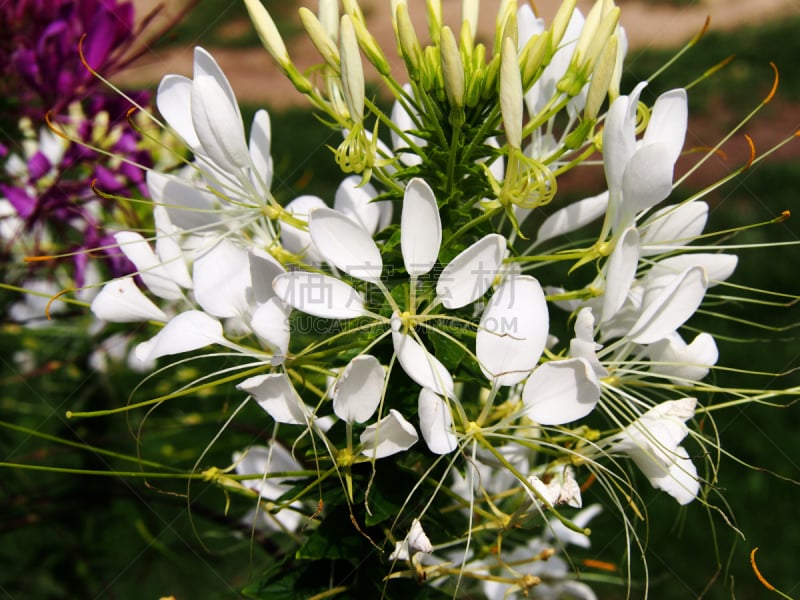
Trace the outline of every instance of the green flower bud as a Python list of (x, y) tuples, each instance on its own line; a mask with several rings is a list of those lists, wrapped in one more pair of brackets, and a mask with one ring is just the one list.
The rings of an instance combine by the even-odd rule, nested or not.
[(305, 7), (301, 7), (298, 12), (302, 22), (312, 42), (315, 46), (323, 59), (334, 71), (338, 72), (340, 67), (340, 58), (338, 49), (335, 40), (330, 37), (322, 24), (312, 12)]
[(609, 39), (598, 60), (593, 73), (588, 92), (584, 112), (586, 118), (592, 120), (596, 119), (604, 100), (607, 95), (614, 74), (617, 61), (618, 50), (617, 37), (614, 35)]
[(339, 42), (340, 46), (342, 88), (350, 115), (354, 122), (359, 122), (363, 119), (365, 99), (364, 76), (360, 53), (352, 18), (346, 14), (341, 17)]
[(440, 40), (440, 49), (444, 88), (446, 95), (451, 107), (461, 108), (464, 104), (465, 78), (463, 65), (457, 43), (452, 30), (446, 26), (441, 29)]
[(426, 0), (427, 15), (429, 31), (431, 42), (434, 46), (438, 46), (440, 42), (440, 34), (443, 22), (442, 17), (442, 5), (441, 0)]
[(523, 103), (523, 94), (520, 70), (516, 49), (516, 43), (510, 38), (505, 38), (502, 48), (500, 78), (500, 103), (506, 137), (510, 146), (517, 149), (521, 149), (522, 133)]
[(411, 78), (415, 79), (418, 72), (420, 71), (423, 58), (422, 49), (410, 18), (408, 11), (408, 5), (404, 2), (397, 4), (397, 10), (395, 15), (396, 23), (396, 32), (400, 53), (406, 63), (407, 69)]

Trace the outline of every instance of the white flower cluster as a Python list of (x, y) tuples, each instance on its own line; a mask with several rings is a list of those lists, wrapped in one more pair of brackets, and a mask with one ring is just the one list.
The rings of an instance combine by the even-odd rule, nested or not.
[[(305, 462), (332, 467), (345, 489), (348, 505), (371, 500), (363, 470), (404, 469), (420, 476), (399, 518), (411, 523), (407, 537), (395, 537), (391, 561), (408, 562), (415, 577), (473, 576), (488, 596), (595, 597), (552, 552), (567, 543), (588, 547), (585, 527), (597, 507), (567, 517), (595, 478), (622, 508), (638, 501), (636, 478), (620, 459), (627, 456), (653, 485), (685, 505), (703, 494), (696, 462), (708, 440), (691, 429), (704, 379), (719, 357), (713, 337), (702, 332), (687, 343), (680, 330), (701, 305), (708, 289), (732, 276), (736, 256), (691, 245), (703, 234), (709, 205), (695, 197), (666, 205), (687, 128), (686, 90), (668, 90), (649, 108), (639, 99), (645, 83), (623, 96), (618, 91), (625, 39), (613, 1), (598, 0), (586, 18), (567, 0), (549, 27), (526, 5), (502, 1), (493, 53), (475, 40), (475, 2), (465, 2), (460, 36), (442, 23), (440, 2), (427, 2), (431, 44), (421, 45), (403, 0), (393, 1), (394, 27), (409, 81), (396, 81), (356, 2), (321, 2), (319, 15), (300, 9), (304, 25), (323, 58), (317, 83), (296, 70), (267, 11), (255, 0), (246, 2), (264, 44), (296, 87), (343, 132), (336, 159), (347, 174), (330, 205), (315, 196), (301, 196), (282, 206), (272, 195), (273, 166), (269, 115), (258, 111), (247, 139), (233, 89), (208, 51), (195, 49), (194, 77), (166, 76), (156, 98), (164, 119), (194, 155), (178, 173), (148, 173), (157, 231), (150, 241), (134, 231), (116, 234), (120, 250), (137, 266), (137, 276), (109, 281), (91, 304), (96, 317), (111, 322), (156, 321), (164, 327), (134, 350), (141, 362), (209, 348), (243, 358), (237, 389), (254, 400), (291, 440), (316, 440), (303, 460), (276, 442), (236, 456), (238, 473), (264, 477), (247, 484), (269, 503), (267, 525), (294, 532), (319, 517), (305, 499), (292, 494), (289, 473)], [(599, 162), (605, 167), (607, 191), (567, 204), (557, 194), (558, 177), (579, 165)], [(397, 100), (389, 116), (365, 98), (362, 54), (373, 64)], [(468, 525), (457, 542), (428, 527), (446, 495)], [(544, 528), (523, 542), (509, 540), (491, 560), (476, 539), (497, 538), (523, 522)], [(391, 134), (391, 146), (378, 138), (384, 128)], [(552, 205), (546, 219), (537, 208)]]

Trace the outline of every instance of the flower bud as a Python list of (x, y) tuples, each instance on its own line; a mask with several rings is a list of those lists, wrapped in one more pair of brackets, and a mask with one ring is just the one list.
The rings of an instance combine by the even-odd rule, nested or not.
[(523, 94), (520, 70), (516, 49), (516, 43), (508, 37), (503, 40), (501, 59), (500, 84), (500, 103), (506, 137), (510, 146), (514, 148), (520, 149), (522, 140)]
[(288, 52), (275, 24), (270, 14), (259, 0), (245, 0), (246, 7), (259, 37), (262, 43), (283, 70), (285, 70), (291, 65), (291, 61)]
[(346, 14), (341, 17), (340, 34), (339, 39), (341, 63), (341, 76), (345, 100), (352, 120), (358, 122), (363, 119), (365, 99), (364, 76), (360, 53), (352, 18)]
[(338, 40), (339, 18), (339, 11), (338, 0), (319, 0), (318, 14), (318, 18), (325, 31), (335, 44)]
[(291, 61), (288, 52), (273, 20), (269, 13), (259, 0), (245, 0), (245, 4), (261, 42), (276, 62), (283, 73), (287, 76), (298, 91), (305, 94), (309, 93), (314, 88), (306, 76), (300, 73)]
[(617, 38), (614, 34), (608, 41), (600, 56), (594, 69), (588, 91), (584, 112), (585, 117), (590, 120), (596, 119), (598, 115), (603, 102), (607, 95), (614, 74), (617, 61), (618, 49)]
[(385, 55), (373, 35), (367, 29), (363, 20), (353, 18), (352, 21), (358, 43), (368, 59), (381, 75), (386, 76), (390, 74), (390, 65)]
[(456, 40), (452, 30), (446, 26), (441, 29), (440, 45), (441, 61), (443, 71), (444, 87), (449, 103), (453, 107), (462, 108), (464, 103), (465, 79), (463, 65)]
[(477, 30), (479, 11), (479, 0), (462, 0), (462, 33), (468, 34), (470, 43), (470, 47), (475, 39)]
[(443, 23), (442, 16), (442, 5), (441, 0), (426, 0), (427, 15), (430, 39), (432, 44), (436, 46), (440, 43), (440, 35)]
[(410, 18), (408, 11), (408, 5), (404, 2), (397, 4), (397, 10), (395, 15), (396, 29), (396, 33), (401, 55), (405, 62), (410, 76), (413, 80), (421, 68), (422, 56), (422, 49)]
[(554, 53), (561, 42), (576, 6), (577, 0), (564, 0), (558, 10), (553, 20), (550, 30), (552, 43), (551, 47)]
[(542, 33), (531, 37), (522, 51), (522, 78), (523, 90), (529, 89), (536, 80), (541, 68), (547, 64), (552, 56), (552, 54), (548, 57), (550, 46), (551, 35), (549, 31), (545, 31)]
[(312, 42), (315, 46), (323, 59), (334, 71), (338, 72), (340, 67), (340, 60), (339, 51), (336, 45), (335, 40), (330, 37), (323, 25), (311, 11), (305, 7), (301, 7), (298, 12), (302, 22)]

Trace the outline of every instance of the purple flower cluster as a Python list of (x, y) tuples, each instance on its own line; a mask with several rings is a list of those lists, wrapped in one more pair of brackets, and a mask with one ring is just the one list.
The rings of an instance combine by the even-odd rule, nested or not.
[[(144, 189), (143, 171), (134, 164), (149, 166), (153, 159), (141, 146), (141, 135), (125, 121), (131, 103), (103, 85), (92, 70), (108, 77), (126, 66), (135, 55), (134, 45), (137, 40), (132, 3), (115, 0), (23, 0), (0, 4), (0, 91), (3, 107), (0, 123), (5, 136), (0, 142), (0, 163), (6, 162), (0, 174), (0, 193), (13, 208), (22, 224), (13, 240), (3, 240), (2, 254), (24, 237), (25, 253), (70, 254), (76, 286), (83, 285), (89, 256), (101, 256), (113, 276), (130, 272), (132, 266), (116, 248), (101, 249), (114, 243), (104, 226), (112, 209), (119, 223), (121, 214), (128, 218), (127, 226), (136, 225), (136, 214), (100, 197), (92, 190), (92, 182), (106, 194), (130, 195), (132, 191)], [(68, 130), (73, 141), (63, 142), (45, 130), (48, 118), (56, 129)], [(142, 106), (150, 102), (150, 93), (138, 92), (128, 94)], [(97, 115), (108, 117), (104, 136), (98, 139)], [(8, 134), (19, 130), (21, 120), (27, 123), (28, 133)], [(101, 154), (91, 148), (100, 145), (108, 154)], [(48, 249), (41, 246), (42, 239), (48, 240)], [(124, 155), (126, 162), (112, 158)]]

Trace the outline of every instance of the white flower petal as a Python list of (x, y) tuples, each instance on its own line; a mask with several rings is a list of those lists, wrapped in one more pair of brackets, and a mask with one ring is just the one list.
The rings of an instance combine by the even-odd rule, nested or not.
[[(417, 123), (419, 120), (417, 115), (411, 116), (400, 101), (396, 101), (393, 106), (391, 115), (391, 119), (398, 129), (406, 133), (409, 139), (418, 147), (424, 147), (427, 143), (425, 140), (407, 132), (418, 129)], [(402, 163), (406, 166), (415, 166), (421, 164), (422, 158), (414, 152), (400, 152), (399, 157)], [(392, 147), (396, 151), (401, 148), (407, 148), (407, 143), (392, 127), (391, 132)], [(411, 95), (412, 91), (410, 85), (406, 83), (402, 86), (406, 93)]]
[(600, 385), (595, 373), (588, 361), (581, 358), (547, 362), (536, 368), (528, 379), (523, 390), (523, 401), (525, 405), (525, 414), (535, 421), (543, 425), (558, 425), (572, 422), (589, 414), (595, 408), (600, 396)]
[(418, 435), (412, 425), (395, 409), (390, 409), (389, 415), (381, 419), (376, 423), (367, 427), (362, 433), (360, 437), (362, 455), (372, 458), (383, 458), (407, 450), (418, 441)]
[(674, 163), (670, 159), (670, 148), (665, 144), (657, 143), (640, 147), (629, 160), (624, 172), (622, 182), (622, 188), (624, 211), (631, 216), (654, 206), (666, 198), (672, 190), (672, 186)]
[(671, 459), (667, 468), (659, 463), (650, 459), (647, 455), (640, 453), (631, 454), (632, 459), (646, 476), (654, 488), (663, 490), (677, 500), (679, 504), (684, 505), (689, 503), (696, 498), (700, 485), (695, 466), (689, 457), (688, 453), (682, 446), (678, 446), (670, 454)]
[(437, 298), (447, 309), (461, 308), (483, 296), (489, 288), (502, 264), (506, 243), (505, 239), (497, 234), (488, 234), (457, 255), (443, 270), (439, 277), (436, 287)]
[(224, 239), (195, 260), (193, 267), (193, 278), (195, 299), (205, 312), (220, 318), (240, 317), (246, 314), (249, 306), (248, 291), (251, 286), (250, 273), (250, 262), (247, 250), (229, 241)]
[(440, 395), (452, 398), (454, 394), (454, 387), (452, 377), (443, 365), (410, 335), (402, 332), (402, 323), (398, 316), (394, 315), (391, 322), (393, 347), (398, 361), (406, 374), (420, 386), (429, 388)]
[(446, 454), (455, 450), (457, 446), (457, 439), (453, 429), (453, 423), (451, 411), (446, 401), (441, 397), (428, 388), (422, 388), (418, 398), (418, 411), (420, 422), (420, 428), (423, 438), (431, 452), (438, 454)]
[(176, 132), (191, 149), (195, 149), (200, 145), (191, 118), (191, 80), (181, 75), (166, 75), (161, 81), (157, 90), (156, 101), (157, 107), (169, 126)]
[(294, 271), (279, 275), (273, 281), (273, 289), (278, 297), (283, 301), (296, 309), (311, 315), (331, 319), (349, 319), (367, 315), (363, 299), (357, 290), (341, 280), (324, 274), (300, 271)]
[(630, 160), (636, 149), (635, 128), (635, 118), (639, 95), (645, 85), (639, 84), (630, 96), (620, 96), (612, 103), (607, 113), (603, 133), (603, 156), (606, 178), (610, 190), (620, 190), (622, 186), (623, 175)]
[(340, 375), (334, 384), (332, 392), (334, 413), (341, 419), (350, 423), (354, 422), (363, 423), (369, 419), (378, 408), (383, 392), (385, 377), (385, 372), (381, 364), (373, 355), (360, 355), (351, 360)]
[(146, 177), (148, 190), (154, 202), (166, 208), (169, 217), (173, 224), (187, 231), (196, 231), (219, 226), (220, 218), (217, 199), (212, 193), (199, 189), (177, 176), (160, 173), (153, 171), (148, 171)]
[(166, 300), (178, 300), (184, 297), (178, 285), (171, 279), (170, 274), (163, 266), (148, 242), (139, 233), (127, 231), (115, 233), (114, 238), (123, 254), (136, 266), (138, 274), (147, 288), (155, 295)]
[(635, 277), (639, 258), (639, 235), (636, 227), (629, 227), (622, 234), (609, 258), (606, 277), (601, 317), (601, 322), (605, 322), (611, 319), (623, 306)]
[(537, 364), (546, 344), (549, 331), (549, 317), (545, 297), (539, 282), (531, 276), (516, 276), (508, 279), (495, 291), (483, 313), (476, 338), (476, 355), (482, 371), (495, 385), (506, 386), (513, 385), (523, 380)]
[(271, 124), (269, 114), (266, 110), (261, 109), (256, 112), (250, 132), (249, 151), (250, 158), (255, 171), (253, 179), (258, 183), (259, 188), (263, 187), (264, 191), (268, 192), (271, 188), (273, 173), (273, 161), (271, 155)]
[(643, 144), (648, 145), (654, 143), (664, 143), (668, 149), (668, 159), (673, 164), (677, 161), (684, 143), (688, 120), (688, 108), (686, 90), (682, 89), (673, 89), (659, 96), (652, 109), (645, 133), (643, 137)]
[(702, 380), (708, 373), (711, 366), (715, 365), (718, 359), (718, 349), (714, 339), (709, 333), (699, 333), (688, 346), (677, 332), (672, 335), (649, 346), (648, 349), (651, 360), (651, 371), (667, 377), (678, 385)]
[(375, 283), (379, 281), (382, 270), (382, 260), (379, 249), (369, 233), (348, 217), (332, 209), (320, 208), (313, 211), (309, 218), (309, 230), (314, 244), (324, 258), (333, 265), (357, 279)]
[(708, 204), (701, 201), (693, 201), (682, 205), (669, 205), (658, 210), (639, 228), (641, 233), (642, 256), (648, 256), (665, 252), (659, 245), (666, 245), (670, 247), (686, 245), (702, 233), (706, 224), (708, 216)]
[(264, 410), (278, 423), (293, 424), (306, 424), (310, 412), (297, 395), (286, 373), (273, 373), (249, 378), (237, 385), (237, 389), (244, 391), (251, 395)]
[(377, 191), (371, 183), (362, 184), (360, 176), (351, 176), (344, 179), (337, 188), (334, 199), (334, 209), (339, 212), (348, 216), (362, 227), (368, 234), (373, 235), (377, 230), (381, 215), (381, 203), (372, 201), (379, 195)]
[[(314, 246), (310, 235), (307, 230), (300, 229), (286, 222), (282, 222), (280, 235), (282, 244), (286, 250), (302, 257), (305, 262), (313, 266), (318, 265), (323, 262), (323, 257)], [(309, 214), (315, 209), (327, 207), (325, 203), (320, 197), (309, 195), (304, 195), (296, 198), (287, 204), (285, 208), (290, 213), (307, 222)]]
[(401, 220), (401, 249), (405, 267), (408, 274), (415, 277), (428, 273), (433, 267), (437, 260), (442, 238), (441, 220), (435, 196), (431, 188), (422, 178), (412, 178), (406, 187), (403, 202)]
[(553, 239), (574, 231), (592, 222), (604, 214), (608, 206), (609, 191), (574, 202), (558, 210), (546, 218), (538, 230), (535, 243), (539, 244), (550, 239)]
[(216, 319), (200, 311), (191, 310), (179, 314), (172, 318), (161, 330), (158, 334), (149, 340), (138, 345), (135, 351), (136, 356), (139, 360), (148, 361), (161, 357), (200, 349), (213, 344), (225, 345), (227, 343), (224, 337), (222, 326)]
[(262, 251), (248, 252), (251, 285), (252, 283), (252, 295), (255, 302), (260, 304), (268, 301), (275, 295), (272, 286), (273, 279), (281, 274), (286, 272), (285, 268), (275, 259), (268, 253)]
[(249, 324), (253, 331), (276, 355), (272, 362), (273, 365), (280, 364), (285, 357), (288, 350), (290, 338), (289, 317), (290, 309), (274, 295), (267, 302), (260, 305), (253, 313)]
[(656, 263), (647, 275), (647, 280), (651, 281), (656, 278), (666, 276), (674, 276), (691, 267), (700, 267), (705, 271), (708, 281), (708, 286), (711, 287), (724, 281), (732, 275), (738, 263), (738, 257), (732, 254), (712, 253), (686, 253), (666, 258)]
[(691, 267), (679, 275), (672, 278), (669, 284), (660, 289), (646, 292), (644, 297), (642, 313), (632, 327), (629, 336), (632, 341), (639, 344), (650, 344), (668, 336), (692, 316), (701, 303), (707, 289), (707, 280), (705, 272), (701, 267)]
[(191, 93), (191, 112), (193, 125), (204, 152), (218, 165), (224, 169), (234, 171), (251, 166), (249, 151), (246, 143), (241, 115), (234, 94), (226, 77), (209, 53), (201, 48), (195, 48), (194, 63), (194, 74)]
[(188, 289), (192, 288), (192, 282), (184, 253), (179, 241), (183, 231), (172, 224), (166, 208), (160, 205), (155, 205), (153, 209), (154, 221), (157, 236), (155, 250), (157, 256), (172, 281), (182, 288)]
[(123, 323), (130, 323), (150, 320), (161, 321), (167, 321), (167, 315), (149, 299), (143, 293), (136, 285), (132, 277), (126, 277), (107, 282), (91, 303), (91, 310), (97, 318), (105, 321)]

